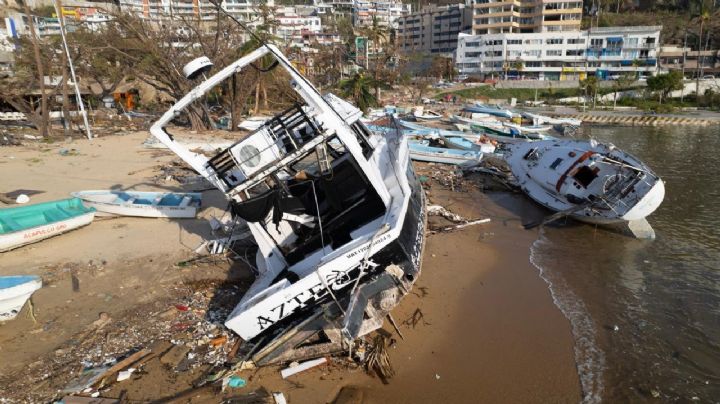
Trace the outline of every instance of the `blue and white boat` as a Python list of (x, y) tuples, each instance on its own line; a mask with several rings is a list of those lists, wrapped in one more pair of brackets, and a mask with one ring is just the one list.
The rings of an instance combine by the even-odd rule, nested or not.
[(483, 113), (491, 115), (510, 119), (519, 115), (508, 109), (504, 109), (499, 106), (491, 106), (475, 102), (477, 103), (465, 106), (464, 111), (471, 113)]
[(163, 218), (194, 218), (201, 205), (202, 194), (197, 193), (151, 192), (145, 192), (125, 190), (90, 190), (71, 193), (72, 195), (82, 200), (84, 205), (96, 209), (100, 214), (111, 215), (144, 217)]
[(85, 207), (80, 200), (73, 198), (46, 202), (30, 205), (0, 209), (0, 252), (7, 251), (70, 231), (89, 224), (94, 220), (95, 209)]
[(432, 162), (459, 165), (475, 165), (479, 164), (483, 157), (483, 153), (479, 151), (453, 149), (430, 146), (430, 140), (424, 139), (410, 139), (408, 143), (411, 159), (417, 161)]
[(24, 276), (0, 276), (0, 322), (14, 319), (34, 292), (42, 287), (42, 279), (37, 276), (28, 275)]

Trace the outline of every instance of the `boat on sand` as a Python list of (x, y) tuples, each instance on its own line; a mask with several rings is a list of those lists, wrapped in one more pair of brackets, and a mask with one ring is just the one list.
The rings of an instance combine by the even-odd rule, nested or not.
[(146, 192), (126, 190), (89, 190), (85, 191), (73, 192), (72, 195), (82, 200), (84, 205), (95, 209), (102, 214), (109, 215), (146, 217), (161, 218), (194, 218), (201, 205), (202, 193)]
[(78, 198), (65, 199), (23, 206), (0, 209), (0, 252), (6, 251), (64, 233), (86, 225), (92, 222), (95, 214), (95, 209), (85, 207)]
[(0, 276), (0, 322), (14, 319), (34, 292), (42, 287), (42, 279), (38, 276), (27, 275), (23, 276)]

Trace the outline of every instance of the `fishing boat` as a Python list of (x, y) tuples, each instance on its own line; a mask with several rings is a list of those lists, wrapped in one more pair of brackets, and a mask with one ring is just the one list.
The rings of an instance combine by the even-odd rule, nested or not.
[[(494, 153), (497, 144), (485, 136), (457, 131), (452, 131), (435, 128), (430, 128), (407, 121), (399, 120), (398, 121), (402, 127), (403, 133), (407, 136), (418, 139), (437, 140), (443, 142), (439, 147), (455, 149), (480, 151), (484, 153)], [(383, 133), (396, 129), (385, 126), (373, 125), (367, 125), (371, 130)]]
[[(410, 164), (407, 140), (398, 129), (381, 135), (371, 132), (360, 119), (363, 112), (332, 94), (322, 95), (273, 44), (263, 45), (215, 73), (184, 96), (151, 126), (150, 132), (227, 196), (232, 214), (245, 220), (256, 246), (248, 262), (256, 274), (256, 279), (224, 323), (254, 348), (252, 360), (260, 365), (287, 357), (288, 349), (297, 352), (303, 340), (324, 330), (336, 350), (343, 341), (351, 341), (381, 326), (389, 310), (408, 292), (419, 275), (425, 223), (424, 194)], [(255, 131), (211, 158), (193, 152), (176, 143), (164, 128), (193, 102), (200, 102), (211, 90), (261, 58), (274, 59), (275, 65), (286, 72), (299, 101), (271, 118)]]
[(514, 129), (520, 133), (528, 133), (532, 134), (550, 131), (553, 127), (550, 125), (522, 125), (511, 122), (507, 122), (495, 120), (477, 120), (457, 115), (453, 115), (450, 120), (455, 123), (456, 127), (461, 130), (471, 130), (472, 125), (496, 130), (509, 132), (506, 128), (510, 128)]
[(664, 183), (648, 166), (635, 157), (618, 149), (613, 145), (594, 141), (564, 140), (550, 140), (510, 145), (505, 154), (505, 158), (520, 186), (528, 196), (549, 209), (564, 213), (580, 221), (597, 224), (609, 224), (642, 220), (656, 210), (663, 200), (665, 192)]
[(14, 319), (34, 292), (42, 287), (42, 279), (38, 276), (25, 275), (27, 276), (0, 276), (0, 322)]
[(201, 205), (202, 194), (196, 193), (152, 192), (146, 192), (126, 190), (88, 190), (70, 193), (71, 195), (82, 200), (84, 205), (96, 209), (100, 214), (109, 215), (161, 218), (194, 218)]
[(573, 118), (555, 118), (538, 114), (527, 112), (520, 112), (523, 116), (533, 121), (533, 125), (538, 125), (549, 124), (554, 126), (558, 125), (563, 126), (579, 126), (582, 124), (582, 120), (577, 119)]
[(431, 110), (426, 110), (422, 107), (417, 107), (413, 109), (413, 117), (421, 121), (436, 121), (442, 119), (443, 115)]
[(463, 110), (470, 113), (483, 113), (504, 118), (510, 119), (519, 115), (514, 112), (508, 109), (504, 109), (499, 106), (490, 106), (477, 102), (474, 104), (465, 106)]
[(479, 164), (483, 157), (483, 153), (479, 151), (432, 146), (430, 140), (425, 139), (409, 140), (410, 156), (412, 160), (430, 162), (467, 166)]
[(66, 199), (24, 206), (0, 209), (0, 252), (6, 251), (64, 233), (91, 223), (95, 214), (95, 209), (85, 207), (78, 198)]

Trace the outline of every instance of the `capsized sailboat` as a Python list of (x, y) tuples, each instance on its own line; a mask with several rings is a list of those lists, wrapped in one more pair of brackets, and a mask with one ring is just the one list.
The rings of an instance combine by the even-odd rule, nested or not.
[[(224, 323), (244, 339), (258, 345), (253, 361), (262, 364), (277, 360), (281, 347), (296, 348), (298, 341), (281, 337), (303, 323), (303, 332), (325, 330), (327, 335), (341, 335), (343, 341), (350, 341), (382, 326), (385, 315), (408, 292), (419, 275), (425, 223), (424, 196), (410, 163), (407, 139), (398, 131), (391, 131), (381, 136), (373, 133), (360, 121), (361, 111), (341, 99), (330, 94), (323, 96), (274, 45), (266, 44), (232, 63), (204, 81), (182, 98), (151, 127), (151, 133), (227, 196), (232, 213), (246, 221), (258, 249), (251, 263), (257, 273), (255, 281)], [(268, 120), (255, 131), (210, 158), (188, 150), (167, 134), (166, 125), (193, 102), (202, 99), (210, 90), (261, 58), (271, 58), (285, 70), (300, 101)]]
[(658, 208), (665, 195), (664, 183), (645, 163), (612, 145), (594, 141), (566, 140), (555, 139), (530, 143), (511, 144), (504, 156), (521, 188), (528, 196), (549, 209), (560, 212), (584, 222), (598, 224), (607, 224), (638, 221), (644, 219)]

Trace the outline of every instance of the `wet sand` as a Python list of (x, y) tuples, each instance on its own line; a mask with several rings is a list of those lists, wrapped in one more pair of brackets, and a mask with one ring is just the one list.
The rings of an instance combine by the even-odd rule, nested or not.
[[(232, 395), (241, 395), (258, 388), (283, 392), (291, 403), (332, 402), (343, 386), (357, 386), (365, 402), (579, 402), (581, 394), (573, 356), (573, 342), (568, 322), (553, 304), (550, 293), (527, 257), (536, 232), (522, 230), (520, 219), (539, 215), (538, 210), (521, 196), (504, 193), (484, 194), (474, 189), (467, 193), (449, 192), (434, 183), (429, 199), (469, 218), (492, 217), (491, 223), (427, 237), (422, 273), (414, 290), (392, 313), (405, 339), (401, 339), (387, 322), (385, 328), (397, 342), (389, 351), (396, 374), (386, 386), (360, 369), (349, 369), (342, 358), (282, 381), (276, 366), (239, 374), (249, 381), (248, 386), (220, 394), (207, 390), (194, 391), (180, 401), (215, 402)], [(47, 278), (46, 287), (35, 294), (37, 325), (22, 312), (16, 321), (0, 325), (0, 379), (10, 382), (16, 369), (60, 354), (55, 349), (95, 321), (99, 312), (109, 312), (116, 323), (146, 304), (158, 310), (176, 299), (173, 285), (200, 278), (222, 281), (230, 278), (225, 261), (196, 268), (176, 268), (175, 263), (192, 256), (190, 251), (210, 229), (202, 219), (185, 221), (122, 218), (100, 221), (71, 233), (0, 255), (0, 274), (33, 273)], [(63, 197), (74, 190), (143, 184), (136, 189), (161, 189), (178, 185), (151, 179), (159, 173), (153, 167), (171, 160), (171, 155), (145, 151), (139, 145), (147, 136), (146, 132), (124, 136), (54, 145), (0, 148), (0, 193), (19, 188), (44, 190), (33, 203)], [(192, 387), (190, 383), (208, 371), (207, 366), (177, 374), (149, 361), (146, 373), (103, 392), (103, 397), (117, 397), (123, 392), (129, 400), (154, 400), (172, 397)], [(213, 207), (201, 213), (205, 218), (224, 206), (216, 191), (205, 194)], [(77, 147), (81, 156), (58, 156), (59, 148)], [(72, 291), (71, 275), (80, 278), (80, 292)], [(55, 394), (51, 381), (47, 394)]]

